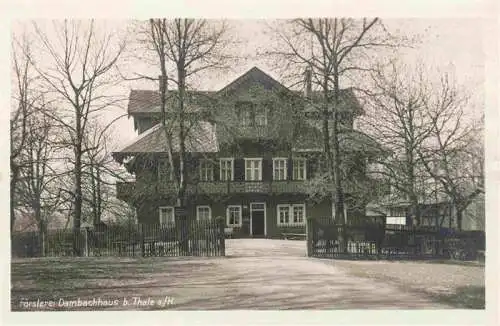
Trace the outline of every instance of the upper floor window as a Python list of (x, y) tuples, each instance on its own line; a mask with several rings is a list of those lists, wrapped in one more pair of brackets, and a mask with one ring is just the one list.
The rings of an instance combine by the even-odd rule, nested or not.
[(159, 221), (161, 225), (164, 225), (175, 224), (174, 209), (174, 207), (168, 206), (162, 206), (164, 207), (159, 207)]
[(287, 159), (285, 158), (276, 158), (274, 159), (273, 160), (273, 180), (286, 180), (287, 178)]
[(268, 121), (267, 120), (267, 110), (262, 110), (255, 113), (255, 125), (258, 126), (266, 126)]
[(242, 127), (243, 126), (250, 126), (253, 124), (252, 117), (252, 112), (248, 109), (242, 111), (240, 116), (241, 120)]
[(242, 126), (266, 126), (268, 123), (268, 111), (269, 113), (268, 105), (265, 105), (257, 107), (254, 103), (248, 102), (240, 102), (236, 104), (237, 112), (240, 122)]
[(260, 158), (246, 158), (245, 161), (245, 180), (248, 181), (253, 181), (262, 180), (262, 159)]
[(293, 159), (293, 179), (296, 180), (306, 180), (306, 159), (302, 158), (297, 158), (299, 159)]
[(234, 178), (234, 160), (231, 158), (224, 158), (220, 159), (220, 180), (223, 181), (232, 181)]
[(214, 178), (213, 173), (213, 167), (212, 163), (208, 160), (200, 160), (199, 170), (200, 176), (200, 181), (213, 181)]
[(249, 126), (253, 125), (254, 116), (253, 113), (253, 104), (250, 102), (237, 102), (236, 105), (237, 112), (240, 122), (242, 126)]

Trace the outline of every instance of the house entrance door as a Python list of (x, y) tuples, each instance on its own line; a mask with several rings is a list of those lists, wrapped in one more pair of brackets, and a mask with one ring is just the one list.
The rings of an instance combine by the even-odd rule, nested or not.
[(266, 216), (265, 203), (250, 203), (250, 223), (251, 235), (255, 237), (264, 237), (266, 234)]

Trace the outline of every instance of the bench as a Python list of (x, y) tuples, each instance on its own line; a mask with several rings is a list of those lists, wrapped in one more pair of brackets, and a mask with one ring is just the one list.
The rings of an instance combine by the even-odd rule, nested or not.
[(224, 233), (227, 239), (228, 238), (232, 238), (233, 234), (233, 228), (229, 227), (225, 228), (224, 229)]
[(305, 240), (306, 238), (306, 234), (298, 233), (282, 233), (282, 238), (285, 240)]

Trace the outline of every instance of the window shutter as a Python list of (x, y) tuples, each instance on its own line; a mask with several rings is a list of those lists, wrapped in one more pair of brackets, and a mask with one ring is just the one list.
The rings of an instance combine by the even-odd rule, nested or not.
[(219, 160), (218, 160), (214, 158), (213, 161), (213, 180), (215, 181), (219, 181), (220, 179), (220, 165)]
[(269, 181), (273, 180), (273, 160), (269, 158), (263, 158), (262, 163), (262, 180), (265, 181)]
[(234, 162), (234, 177), (235, 181), (244, 181), (245, 179), (245, 163), (244, 159), (235, 159)]
[(293, 180), (293, 159), (289, 158), (287, 164), (287, 180)]

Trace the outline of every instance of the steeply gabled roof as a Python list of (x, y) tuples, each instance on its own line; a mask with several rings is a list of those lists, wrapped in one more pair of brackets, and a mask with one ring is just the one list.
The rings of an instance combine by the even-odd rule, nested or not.
[[(141, 134), (130, 144), (126, 146), (121, 150), (114, 153), (113, 154), (115, 158), (123, 157), (139, 153), (166, 153), (167, 137), (161, 124), (157, 124), (145, 132)], [(185, 140), (186, 151), (193, 153), (203, 153), (218, 152), (219, 148), (215, 130), (215, 126), (210, 123), (202, 121), (196, 121), (190, 128)], [(180, 149), (179, 144), (178, 132), (172, 132), (173, 152), (179, 152)]]

